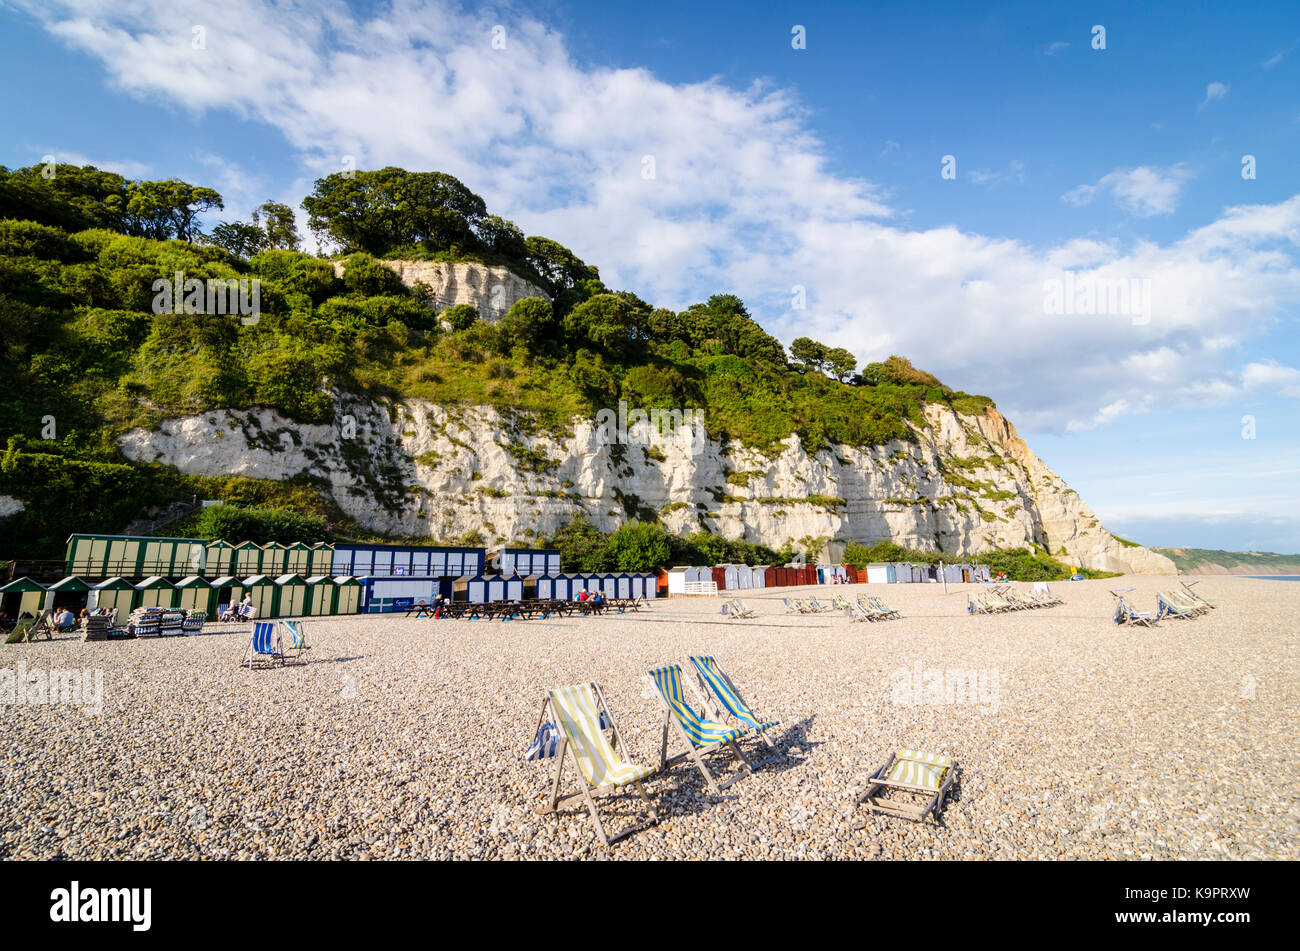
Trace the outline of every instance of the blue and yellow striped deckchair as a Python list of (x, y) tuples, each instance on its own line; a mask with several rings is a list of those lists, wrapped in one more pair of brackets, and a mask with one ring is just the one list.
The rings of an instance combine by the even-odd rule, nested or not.
[(304, 652), (311, 649), (306, 639), (304, 626), (302, 621), (288, 620), (281, 620), (280, 624), (289, 632), (289, 641), (286, 647), (286, 652), (292, 651), (294, 660), (305, 662)]
[[(660, 770), (689, 757), (700, 771), (711, 791), (716, 795), (743, 776), (752, 773), (752, 768), (735, 742), (746, 730), (733, 728), (701, 716), (687, 702), (683, 692), (682, 671), (679, 665), (673, 664), (648, 671), (648, 676), (666, 710), (661, 747)], [(730, 747), (742, 764), (742, 770), (722, 785), (718, 784), (704, 762), (700, 752), (723, 746)], [(686, 744), (686, 750), (670, 758), (667, 753), (669, 729), (675, 729)]]
[[(609, 711), (599, 686), (594, 683), (580, 683), (548, 692), (543, 702), (541, 723), (545, 723), (548, 705), (561, 733), (556, 770), (549, 801), (536, 810), (541, 814), (554, 813), (562, 803), (581, 797), (585, 799), (601, 841), (605, 846), (658, 821), (658, 813), (642, 789), (641, 781), (655, 772), (652, 768), (636, 765), (622, 759), (614, 747), (628, 748)], [(650, 820), (626, 829), (611, 837), (607, 836), (592, 796), (609, 795), (628, 784), (634, 786), (650, 813)], [(579, 776), (580, 792), (561, 796), (560, 789), (566, 750), (570, 753)], [(614, 733), (614, 745), (607, 740), (603, 732), (606, 723)]]
[(769, 730), (778, 725), (779, 721), (763, 721), (755, 716), (730, 679), (712, 656), (703, 655), (697, 656), (688, 656), (688, 661), (694, 670), (704, 695), (712, 694), (721, 706), (721, 711), (744, 725), (747, 731), (755, 731), (769, 747), (775, 746), (768, 735)]
[[(955, 761), (950, 757), (907, 749), (898, 751), (871, 776), (867, 790), (856, 802), (866, 804), (869, 811), (919, 821), (924, 820), (932, 811), (936, 816), (950, 792), (958, 771)], [(886, 799), (886, 794), (895, 792), (903, 795)]]

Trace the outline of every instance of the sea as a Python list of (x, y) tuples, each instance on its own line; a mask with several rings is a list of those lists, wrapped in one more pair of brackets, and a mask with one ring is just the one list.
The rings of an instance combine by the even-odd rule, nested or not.
[(1300, 575), (1274, 575), (1272, 576), (1244, 576), (1246, 577), (1258, 580), (1298, 581), (1300, 581)]

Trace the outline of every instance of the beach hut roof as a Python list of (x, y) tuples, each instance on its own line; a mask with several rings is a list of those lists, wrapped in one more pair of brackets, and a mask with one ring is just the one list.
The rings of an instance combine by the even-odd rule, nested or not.
[(87, 591), (91, 590), (91, 584), (76, 576), (68, 576), (49, 586), (49, 591)]
[(199, 586), (211, 588), (216, 584), (198, 576), (188, 576), (176, 582), (175, 587), (179, 588), (194, 587), (199, 587)]
[(294, 573), (289, 573), (280, 576), (274, 579), (276, 584), (282, 585), (294, 582), (302, 582), (305, 580), (301, 575)]
[(133, 589), (137, 587), (122, 577), (111, 577), (93, 586), (94, 590), (112, 590)]
[(336, 579), (328, 575), (316, 575), (305, 579), (308, 584), (315, 584), (327, 582), (330, 583), (336, 583)]
[(271, 576), (267, 575), (258, 575), (247, 578), (243, 582), (244, 585), (249, 586), (259, 584), (268, 584), (275, 583), (275, 579)]
[(0, 588), (0, 593), (42, 591), (47, 590), (46, 587), (34, 581), (28, 577), (24, 576)]
[(238, 583), (238, 579), (233, 576), (221, 576), (211, 580), (210, 585), (215, 588), (219, 588)]
[(336, 576), (331, 579), (337, 585), (360, 585), (361, 582), (355, 576)]
[(146, 589), (162, 587), (170, 588), (175, 587), (172, 583), (162, 576), (152, 576), (139, 582), (135, 587), (142, 590)]

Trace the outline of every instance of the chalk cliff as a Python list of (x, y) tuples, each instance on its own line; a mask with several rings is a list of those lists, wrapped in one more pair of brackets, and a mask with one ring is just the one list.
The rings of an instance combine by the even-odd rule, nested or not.
[(1109, 534), (1079, 496), (1033, 454), (1008, 421), (992, 407), (980, 416), (958, 415), (946, 405), (928, 405), (915, 443), (896, 442), (866, 450), (840, 445), (809, 454), (793, 435), (775, 455), (705, 439), (658, 438), (650, 446), (611, 441), (595, 419), (573, 419), (570, 433), (525, 435), (493, 407), (446, 407), (419, 401), (371, 401), (336, 392), (334, 425), (301, 425), (268, 410), (215, 410), (165, 421), (155, 430), (134, 429), (121, 436), (122, 451), (133, 460), (170, 464), (189, 474), (283, 480), (304, 473), (311, 475), (351, 519), (377, 533), (450, 541), (478, 528), (487, 544), (547, 535), (581, 512), (605, 531), (632, 517), (657, 515), (670, 530), (683, 533), (699, 529), (778, 547), (792, 539), (813, 556), (835, 557), (844, 542), (890, 539), (908, 547), (971, 556), (989, 549), (1036, 545), (1072, 564), (1103, 570), (1172, 575), (1173, 561), (1143, 547), (1128, 547)]

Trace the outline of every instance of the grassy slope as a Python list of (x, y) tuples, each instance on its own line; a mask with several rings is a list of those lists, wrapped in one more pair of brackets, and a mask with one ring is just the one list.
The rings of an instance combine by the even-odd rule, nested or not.
[(1189, 573), (1208, 572), (1219, 573), (1223, 571), (1236, 574), (1300, 574), (1300, 554), (1292, 555), (1262, 552), (1239, 552), (1190, 548), (1155, 548), (1153, 550), (1172, 559), (1180, 572)]

